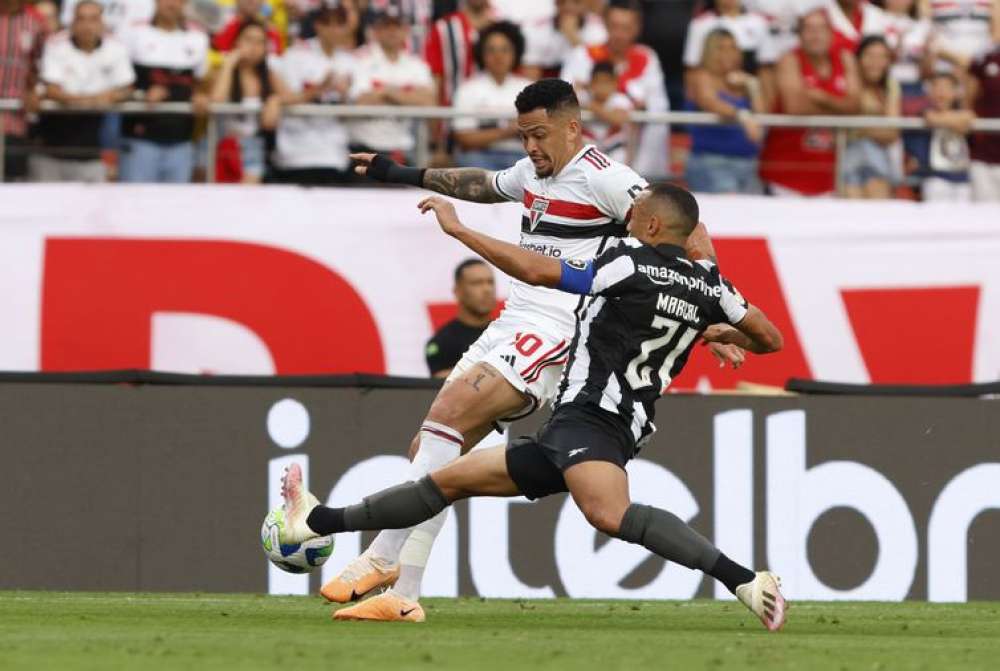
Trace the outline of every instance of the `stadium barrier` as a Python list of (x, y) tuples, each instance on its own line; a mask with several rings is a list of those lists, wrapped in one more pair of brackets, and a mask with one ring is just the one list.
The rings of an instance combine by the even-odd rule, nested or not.
[[(158, 378), (170, 384), (110, 384), (114, 379), (135, 379), (135, 373), (106, 373), (106, 383), (27, 375), (0, 378), (0, 421), (4, 427), (3, 465), (8, 477), (0, 495), (7, 536), (17, 540), (0, 565), (0, 589), (35, 589), (308, 593), (336, 572), (363, 547), (359, 534), (341, 534), (322, 575), (292, 576), (269, 566), (259, 548), (258, 529), (267, 510), (278, 504), (280, 472), (291, 462), (301, 463), (313, 492), (334, 506), (404, 479), (406, 448), (434, 393), (428, 382), (361, 378)], [(791, 599), (956, 600), (1000, 598), (994, 560), (1000, 551), (1000, 466), (996, 452), (1000, 423), (997, 400), (867, 397), (753, 397), (678, 395), (660, 401), (656, 437), (628, 467), (635, 500), (671, 509), (739, 561), (779, 571)], [(436, 544), (425, 581), (428, 595), (510, 597), (729, 598), (699, 573), (649, 557), (644, 549), (597, 536), (566, 496), (529, 504), (525, 500), (480, 499), (458, 505)], [(514, 427), (514, 434), (533, 431), (541, 416)]]
[[(430, 157), (430, 134), (426, 121), (471, 118), (490, 120), (509, 120), (516, 117), (516, 113), (487, 110), (471, 111), (439, 106), (382, 106), (309, 104), (284, 107), (283, 114), (293, 116), (311, 116), (348, 119), (367, 118), (384, 118), (419, 121), (415, 127), (416, 141), (414, 164), (421, 166), (427, 165)], [(930, 128), (921, 117), (759, 114), (754, 117), (763, 127), (812, 128), (833, 130), (838, 167), (836, 174), (838, 181), (838, 193), (842, 191), (840, 182), (840, 165), (850, 129), (886, 128), (902, 130), (916, 130)], [(72, 114), (115, 111), (141, 115), (156, 114), (192, 115), (191, 103), (156, 103), (128, 102), (101, 108), (67, 108), (46, 100), (41, 106), (45, 113)], [(731, 125), (735, 123), (711, 113), (679, 111), (657, 112), (636, 111), (630, 117), (635, 124), (699, 125)], [(206, 125), (207, 181), (214, 182), (216, 144), (218, 140), (216, 124), (210, 123)], [(209, 113), (210, 117), (241, 116), (248, 112), (240, 103), (212, 103)], [(1000, 119), (981, 118), (973, 121), (972, 132), (1000, 133)], [(0, 112), (22, 109), (22, 101), (15, 99), (0, 99)], [(0, 134), (0, 158), (5, 154), (4, 138)], [(4, 179), (2, 162), (0, 162), (0, 183)], [(584, 120), (591, 119), (591, 114), (584, 111)]]
[[(312, 189), (293, 187), (33, 184), (0, 186), (0, 286), (12, 289), (0, 293), (0, 370), (47, 372), (128, 368), (221, 374), (292, 375), (362, 373), (425, 376), (424, 346), (434, 330), (455, 315), (451, 270), (470, 254), (415, 209), (421, 194), (407, 189)], [(748, 299), (761, 307), (785, 334), (785, 349), (777, 356), (751, 357), (740, 371), (722, 369), (699, 347), (671, 389), (704, 391), (735, 388), (741, 380), (781, 387), (792, 377), (861, 384), (958, 384), (996, 381), (1000, 375), (1000, 205), (772, 198), (704, 195), (698, 198), (724, 272)], [(486, 206), (457, 202), (458, 214), (472, 227), (508, 241), (517, 241), (523, 206), (513, 203)], [(498, 273), (498, 295), (508, 295), (508, 279)]]

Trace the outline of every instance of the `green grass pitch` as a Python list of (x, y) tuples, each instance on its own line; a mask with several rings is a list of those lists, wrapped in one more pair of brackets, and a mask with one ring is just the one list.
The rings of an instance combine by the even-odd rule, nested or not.
[(795, 603), (784, 631), (770, 635), (738, 603), (645, 601), (427, 599), (427, 624), (345, 623), (330, 621), (331, 608), (318, 598), (247, 595), (0, 592), (0, 669), (108, 670), (113, 669), (266, 669), (323, 670), (498, 669), (590, 669), (639, 671), (669, 669), (859, 669), (870, 671), (904, 669), (1000, 669), (1000, 603), (983, 602), (955, 605), (916, 603)]

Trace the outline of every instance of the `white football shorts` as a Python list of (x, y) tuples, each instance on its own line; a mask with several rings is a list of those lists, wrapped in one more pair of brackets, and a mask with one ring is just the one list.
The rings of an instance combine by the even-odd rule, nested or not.
[(528, 397), (528, 402), (523, 409), (508, 417), (501, 418), (496, 423), (500, 429), (505, 431), (511, 422), (527, 417), (544, 404), (550, 403), (556, 397), (564, 366), (568, 358), (573, 333), (566, 333), (554, 324), (527, 324), (520, 320), (504, 320), (502, 315), (498, 320), (494, 321), (470, 347), (455, 366), (446, 381), (450, 382), (480, 362), (488, 364), (500, 372), (513, 387)]

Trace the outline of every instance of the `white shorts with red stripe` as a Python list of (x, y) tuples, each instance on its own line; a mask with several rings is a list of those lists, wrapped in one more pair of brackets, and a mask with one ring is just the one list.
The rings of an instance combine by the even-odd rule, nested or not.
[(493, 322), (469, 348), (454, 368), (448, 378), (449, 383), (479, 362), (486, 363), (498, 370), (513, 387), (528, 397), (528, 402), (522, 410), (508, 417), (500, 418), (494, 423), (504, 431), (511, 422), (528, 416), (541, 406), (552, 401), (556, 395), (564, 366), (567, 360), (573, 333), (567, 333), (555, 323), (538, 325), (511, 319), (507, 320), (502, 316)]

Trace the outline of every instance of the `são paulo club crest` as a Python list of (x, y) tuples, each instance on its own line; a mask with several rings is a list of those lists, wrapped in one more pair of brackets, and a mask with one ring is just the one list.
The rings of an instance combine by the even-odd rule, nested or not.
[(532, 203), (529, 213), (530, 221), (530, 229), (533, 231), (536, 227), (540, 219), (545, 213), (549, 205), (549, 201), (543, 198), (536, 197)]

